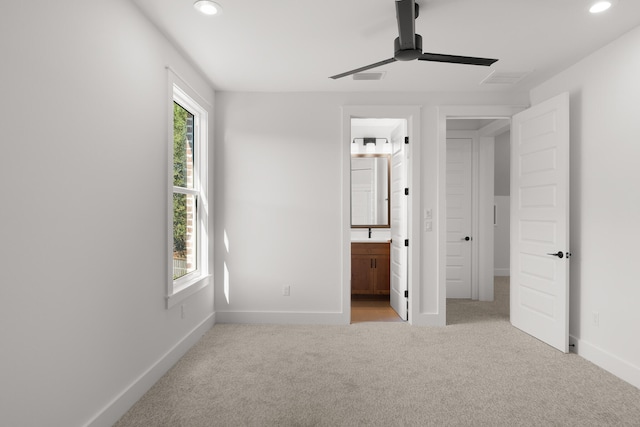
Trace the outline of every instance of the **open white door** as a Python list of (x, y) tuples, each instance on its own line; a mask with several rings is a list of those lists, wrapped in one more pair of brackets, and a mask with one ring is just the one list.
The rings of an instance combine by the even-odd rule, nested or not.
[(408, 236), (407, 229), (407, 196), (405, 192), (406, 184), (407, 148), (404, 142), (404, 135), (406, 126), (399, 126), (391, 137), (392, 146), (391, 197), (391, 264), (390, 305), (402, 319), (408, 320), (406, 291), (408, 279), (408, 250), (404, 243)]
[(512, 124), (511, 173), (511, 288), (510, 311), (511, 323), (516, 327), (563, 352), (568, 352), (569, 282), (569, 94), (565, 93), (513, 116)]

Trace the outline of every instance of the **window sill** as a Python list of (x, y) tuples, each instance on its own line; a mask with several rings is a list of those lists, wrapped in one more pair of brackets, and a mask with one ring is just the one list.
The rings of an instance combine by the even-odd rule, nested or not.
[(207, 275), (200, 276), (184, 284), (171, 295), (167, 296), (167, 309), (168, 309), (183, 301), (194, 294), (207, 287), (211, 282), (211, 274)]

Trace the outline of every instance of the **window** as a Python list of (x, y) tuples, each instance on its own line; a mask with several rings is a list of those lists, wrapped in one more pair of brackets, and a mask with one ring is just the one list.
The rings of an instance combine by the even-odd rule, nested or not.
[(191, 96), (174, 81), (171, 90), (171, 95), (169, 153), (170, 168), (169, 187), (171, 188), (169, 200), (170, 235), (169, 240), (169, 262), (168, 307), (187, 296), (207, 285), (209, 280), (208, 257), (207, 208), (207, 111), (195, 99), (197, 95)]

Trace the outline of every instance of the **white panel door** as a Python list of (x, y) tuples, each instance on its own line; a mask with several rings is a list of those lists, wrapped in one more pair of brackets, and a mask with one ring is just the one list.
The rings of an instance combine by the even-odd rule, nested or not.
[(408, 150), (404, 142), (404, 132), (393, 133), (391, 140), (392, 144), (391, 199), (391, 266), (390, 305), (402, 319), (408, 320), (407, 305), (407, 299), (404, 295), (407, 289), (408, 271), (408, 250), (403, 241), (408, 237), (407, 228), (407, 197), (404, 191), (407, 181), (406, 177), (407, 155)]
[(511, 323), (518, 328), (564, 352), (568, 352), (569, 284), (569, 94), (565, 93), (520, 113), (514, 116), (512, 125), (511, 188), (511, 292), (510, 309)]
[(472, 140), (468, 138), (462, 139), (447, 139), (446, 207), (447, 219), (446, 223), (447, 231), (447, 251), (446, 286), (447, 298), (472, 298), (471, 271), (471, 227), (472, 189), (471, 184), (472, 176), (471, 172), (472, 158)]

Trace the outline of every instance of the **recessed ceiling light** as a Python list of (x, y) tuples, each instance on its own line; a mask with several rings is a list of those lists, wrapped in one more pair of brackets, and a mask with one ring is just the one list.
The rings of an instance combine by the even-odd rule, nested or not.
[(203, 14), (208, 15), (213, 15), (220, 14), (222, 10), (221, 6), (213, 1), (209, 0), (197, 0), (194, 4), (194, 8)]
[(589, 12), (594, 13), (594, 14), (603, 12), (611, 8), (616, 2), (616, 0), (599, 0), (591, 3), (591, 5), (589, 9)]

